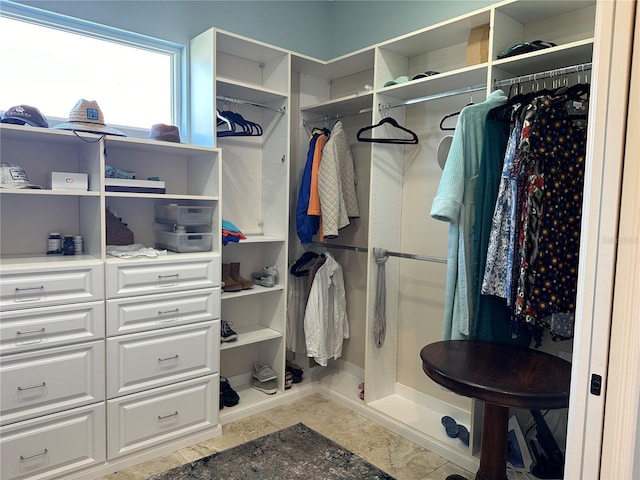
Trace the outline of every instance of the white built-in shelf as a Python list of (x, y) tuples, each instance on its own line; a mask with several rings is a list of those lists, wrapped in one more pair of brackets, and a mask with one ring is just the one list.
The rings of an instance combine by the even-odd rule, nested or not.
[(99, 197), (101, 192), (91, 191), (67, 189), (63, 190), (59, 189), (53, 190), (44, 188), (42, 189), (0, 189), (0, 195), (12, 195), (14, 194), (19, 195), (62, 196), (85, 197)]
[(265, 287), (258, 285), (254, 285), (251, 289), (243, 290), (236, 292), (223, 292), (221, 295), (221, 300), (226, 300), (255, 295), (266, 294), (283, 290), (285, 288), (279, 284), (272, 287)]
[(488, 68), (487, 63), (481, 64), (441, 73), (440, 74), (387, 87), (383, 87), (379, 89), (379, 94), (391, 97), (398, 100), (410, 100), (425, 96), (456, 90), (473, 86), (486, 85)]
[(227, 245), (231, 245), (235, 243), (243, 244), (256, 243), (263, 243), (282, 242), (285, 240), (284, 236), (262, 235), (246, 235), (247, 239), (243, 239), (238, 242), (231, 242)]
[(495, 74), (504, 73), (503, 78), (506, 77), (524, 75), (570, 66), (576, 65), (587, 62), (591, 62), (593, 51), (594, 38), (590, 38), (566, 44), (512, 57), (492, 61)]
[(217, 95), (220, 95), (250, 102), (265, 104), (271, 104), (275, 102), (281, 102), (286, 99), (286, 95), (282, 92), (253, 84), (222, 77), (217, 77), (216, 81)]
[(320, 103), (303, 107), (301, 111), (304, 116), (308, 118), (325, 116), (332, 117), (338, 115), (365, 113), (372, 112), (372, 92), (363, 92), (363, 93), (335, 99)]
[(48, 255), (45, 253), (38, 253), (30, 254), (26, 253), (24, 254), (6, 254), (0, 255), (0, 262), (3, 266), (20, 265), (27, 265), (32, 266), (36, 264), (47, 264), (47, 266), (55, 265), (56, 267), (63, 266), (63, 264), (94, 262), (101, 262), (101, 259), (93, 256), (84, 254), (80, 255)]
[(198, 195), (187, 195), (173, 194), (145, 193), (123, 192), (105, 192), (105, 197), (137, 198), (156, 199), (160, 199), (170, 201), (176, 200), (177, 201), (218, 201), (220, 196)]
[(372, 46), (333, 59), (327, 62), (296, 53), (292, 54), (292, 71), (310, 75), (328, 80), (333, 80), (342, 78), (372, 69), (374, 62), (375, 50)]
[(260, 342), (277, 338), (281, 338), (283, 336), (282, 332), (279, 332), (270, 328), (259, 325), (250, 325), (252, 326), (234, 328), (234, 329), (238, 335), (238, 340), (231, 342), (222, 342), (220, 348), (221, 352), (222, 351)]

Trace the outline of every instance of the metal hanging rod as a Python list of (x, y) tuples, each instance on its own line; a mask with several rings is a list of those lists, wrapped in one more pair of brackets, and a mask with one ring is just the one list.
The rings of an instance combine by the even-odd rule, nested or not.
[(508, 79), (498, 80), (494, 81), (494, 86), (497, 87), (510, 85), (549, 78), (560, 76), (572, 73), (578, 73), (592, 70), (592, 62), (586, 62), (588, 63), (579, 64), (550, 70), (516, 77)]
[(249, 105), (265, 109), (274, 111), (279, 113), (284, 114), (286, 110), (284, 107), (281, 108), (255, 102), (244, 100), (234, 98), (221, 95), (217, 95), (215, 99), (222, 101), (232, 103)]
[(320, 242), (307, 242), (306, 245), (318, 247), (322, 248), (337, 249), (348, 250), (358, 252), (368, 252), (368, 249), (366, 247), (362, 247), (347, 245), (334, 244), (330, 243)]
[(386, 254), (387, 256), (391, 256), (418, 260), (445, 264), (447, 263), (447, 259), (443, 257), (439, 257), (419, 254), (415, 254), (396, 252), (383, 250), (376, 247), (374, 250), (374, 255), (379, 254)]
[(406, 100), (393, 104), (379, 104), (379, 110), (389, 109), (412, 104), (443, 98), (456, 95), (475, 92), (475, 91), (486, 90), (486, 85), (477, 85), (475, 86), (467, 87), (429, 95)]
[(322, 116), (317, 118), (305, 120), (304, 119), (302, 123), (304, 127), (312, 126), (312, 124), (316, 124), (319, 122), (325, 122), (331, 120), (339, 120), (343, 118), (349, 117), (358, 116), (362, 114), (372, 112), (373, 108), (366, 108), (360, 110), (357, 112), (353, 112), (344, 114), (328, 115)]

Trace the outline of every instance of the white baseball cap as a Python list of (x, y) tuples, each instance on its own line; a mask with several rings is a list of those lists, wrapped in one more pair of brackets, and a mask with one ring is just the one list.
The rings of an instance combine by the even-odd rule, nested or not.
[(29, 183), (28, 178), (24, 169), (18, 165), (5, 163), (0, 163), (0, 188), (33, 189), (42, 189), (42, 187)]

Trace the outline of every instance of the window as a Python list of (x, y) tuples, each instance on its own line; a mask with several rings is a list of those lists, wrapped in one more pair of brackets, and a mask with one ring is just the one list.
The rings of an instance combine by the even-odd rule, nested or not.
[(95, 100), (102, 110), (106, 123), (120, 129), (133, 136), (140, 136), (156, 123), (179, 124), (180, 60), (181, 48), (177, 45), (132, 34), (16, 4), (10, 4), (10, 8), (3, 4), (0, 26), (3, 38), (0, 47), (0, 111), (16, 105), (25, 104), (36, 107), (48, 118), (51, 125), (66, 120), (70, 111), (79, 99)]

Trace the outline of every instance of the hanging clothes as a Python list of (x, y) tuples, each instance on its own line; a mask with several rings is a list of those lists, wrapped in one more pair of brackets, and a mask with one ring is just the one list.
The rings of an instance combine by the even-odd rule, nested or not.
[(329, 359), (338, 359), (342, 354), (343, 340), (349, 338), (349, 326), (346, 307), (346, 300), (342, 268), (330, 253), (325, 253), (325, 262), (316, 272), (310, 292), (305, 312), (304, 322), (307, 356), (314, 359), (316, 363), (322, 366), (326, 366)]
[(476, 186), (483, 141), (486, 115), (490, 110), (507, 102), (507, 97), (502, 90), (496, 90), (490, 94), (484, 102), (467, 106), (462, 110), (458, 119), (454, 136), (437, 192), (431, 207), (431, 216), (436, 219), (450, 222), (448, 245), (447, 275), (445, 299), (445, 313), (443, 325), (443, 339), (463, 339), (470, 338), (475, 308), (475, 285), (473, 281), (474, 261), (473, 257), (472, 232), (475, 216)]
[(318, 173), (318, 185), (322, 216), (323, 238), (334, 238), (338, 236), (338, 230), (350, 224), (350, 218), (360, 217), (357, 196), (356, 178), (353, 157), (346, 134), (340, 121), (334, 125), (329, 139), (324, 147)]
[(307, 243), (311, 242), (314, 235), (318, 232), (319, 224), (319, 217), (308, 214), (309, 203), (311, 194), (311, 184), (313, 164), (316, 144), (319, 138), (326, 135), (322, 129), (314, 129), (310, 140), (307, 158), (301, 179), (300, 188), (296, 208), (296, 230), (301, 243)]

